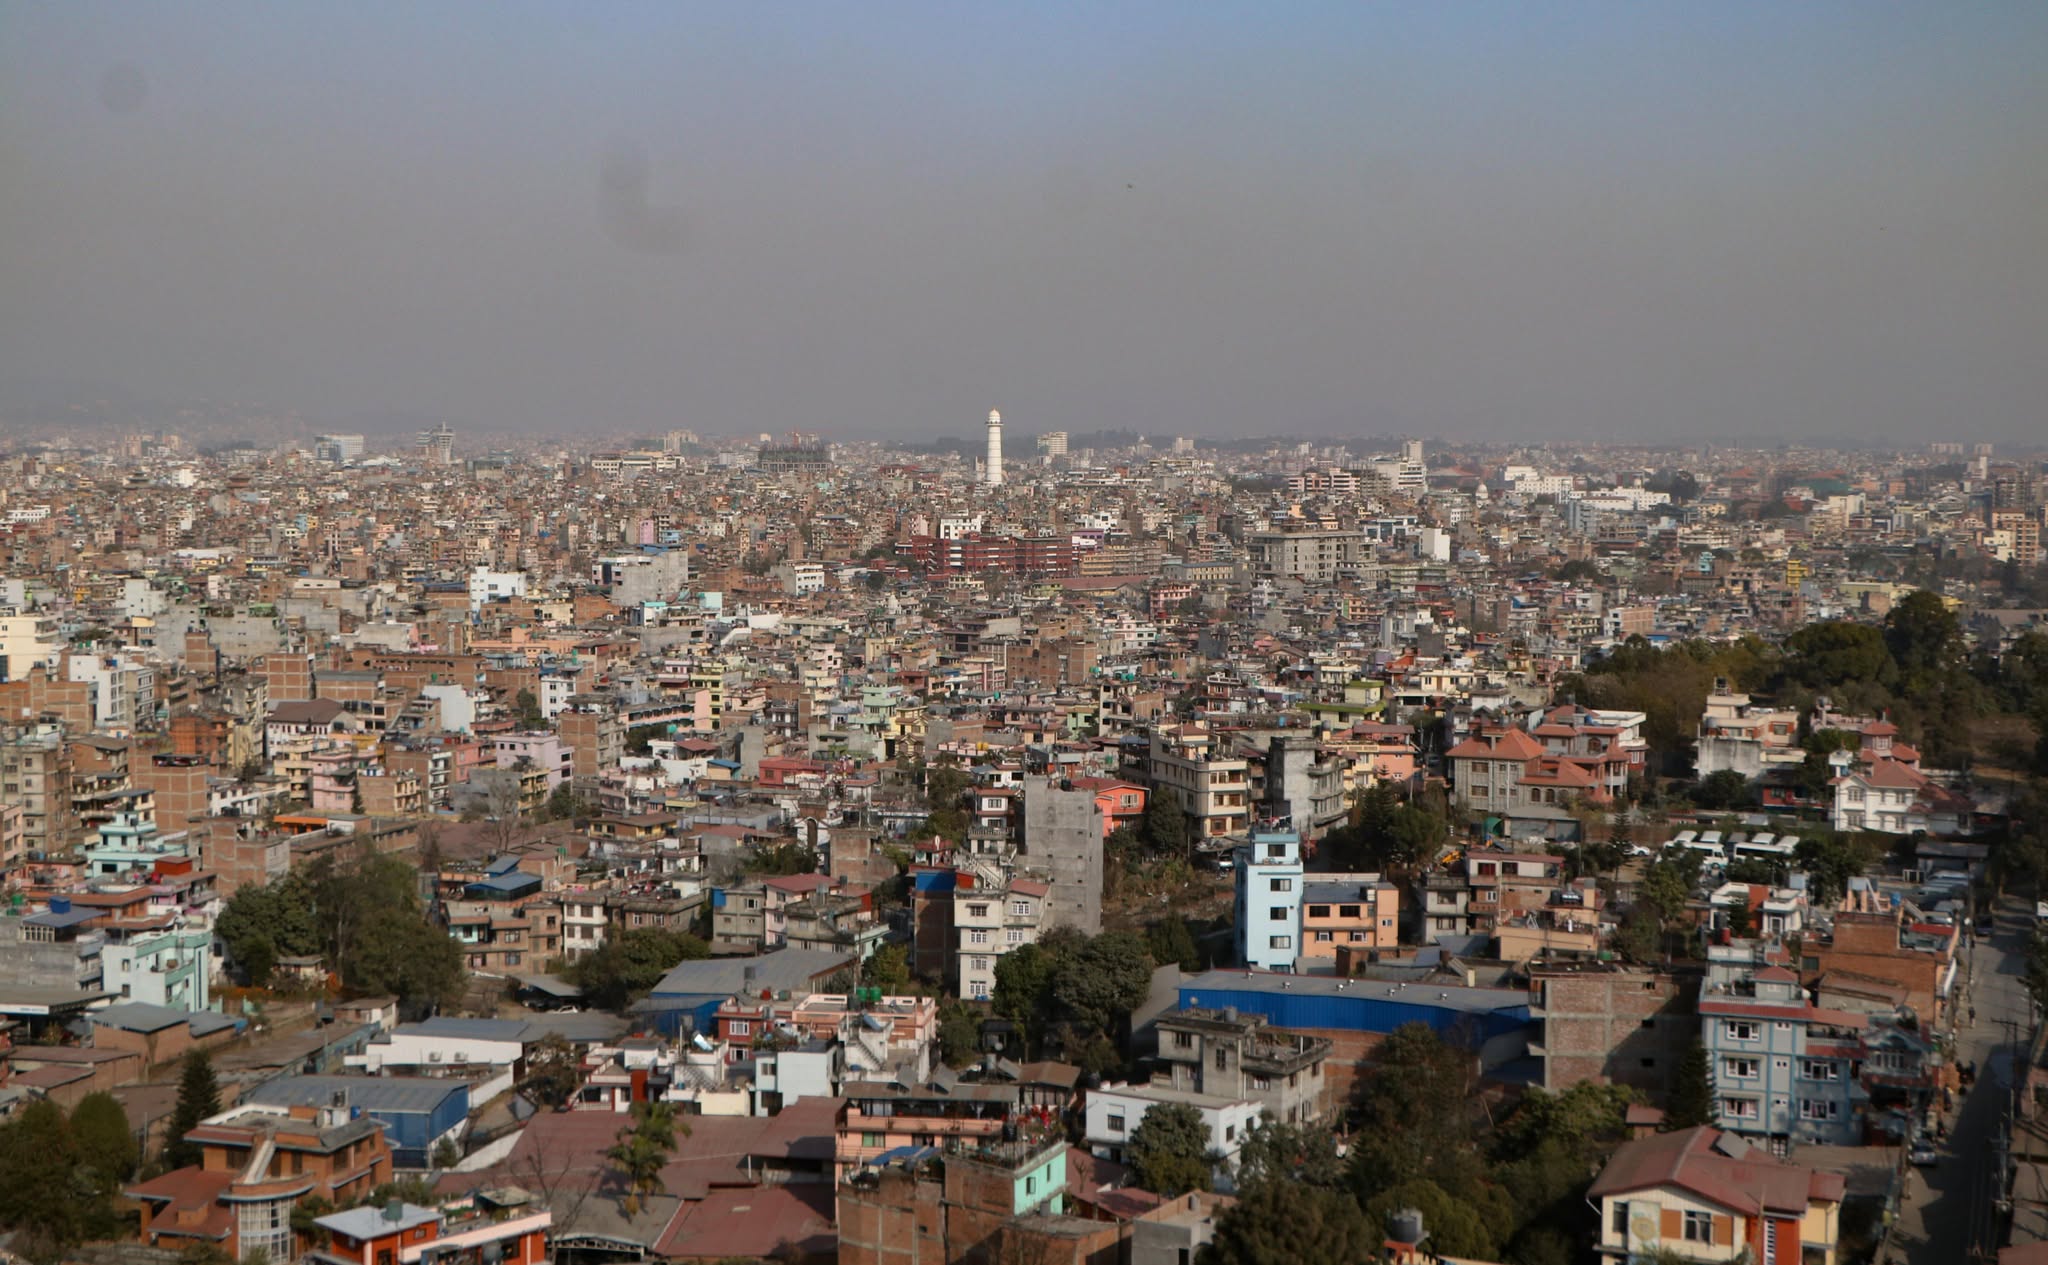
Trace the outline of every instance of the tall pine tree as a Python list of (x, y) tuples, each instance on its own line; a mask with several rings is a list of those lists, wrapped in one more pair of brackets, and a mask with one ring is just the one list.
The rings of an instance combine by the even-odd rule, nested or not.
[(1670, 1131), (1715, 1123), (1716, 1115), (1708, 1052), (1702, 1042), (1695, 1040), (1680, 1063), (1667, 1106), (1664, 1129)]
[(194, 1049), (186, 1054), (183, 1064), (178, 1101), (172, 1117), (163, 1155), (165, 1167), (173, 1169), (199, 1163), (203, 1157), (201, 1146), (188, 1140), (186, 1136), (204, 1120), (220, 1111), (218, 1087), (209, 1056), (203, 1051)]

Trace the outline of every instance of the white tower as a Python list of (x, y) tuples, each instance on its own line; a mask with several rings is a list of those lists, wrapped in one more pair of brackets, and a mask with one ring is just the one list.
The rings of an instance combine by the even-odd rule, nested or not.
[(987, 436), (984, 482), (992, 486), (1001, 485), (1003, 480), (1002, 424), (999, 410), (991, 410), (987, 424)]

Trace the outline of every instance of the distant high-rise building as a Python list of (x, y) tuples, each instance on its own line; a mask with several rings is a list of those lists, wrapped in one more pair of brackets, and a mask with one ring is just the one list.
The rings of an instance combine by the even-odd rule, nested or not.
[(365, 440), (361, 434), (324, 434), (316, 436), (313, 448), (315, 459), (333, 464), (346, 464), (359, 460), (365, 449)]
[(984, 473), (984, 482), (990, 486), (1000, 486), (1003, 482), (1002, 425), (1000, 411), (990, 410), (986, 433), (987, 440)]
[(1172, 450), (1175, 454), (1192, 454), (1195, 450), (1195, 442), (1192, 438), (1183, 436), (1174, 438)]
[(420, 432), (418, 438), (418, 446), (421, 458), (426, 464), (446, 466), (453, 463), (454, 430), (444, 422), (430, 429)]
[(1038, 440), (1038, 445), (1047, 458), (1065, 457), (1068, 452), (1068, 434), (1064, 431), (1053, 431), (1041, 435)]

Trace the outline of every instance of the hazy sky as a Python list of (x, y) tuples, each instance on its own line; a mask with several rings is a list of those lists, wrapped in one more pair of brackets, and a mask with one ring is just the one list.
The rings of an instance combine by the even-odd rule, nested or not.
[(488, 3), (28, 4), (0, 2), (0, 389), (62, 378), (158, 398), (263, 399), (325, 415), (394, 410), (557, 432), (817, 430), (842, 435), (972, 434), (992, 406), (1018, 430), (1645, 438), (1754, 435), (2046, 439), (2048, 420), (2048, 3), (1346, 3), (1029, 5)]

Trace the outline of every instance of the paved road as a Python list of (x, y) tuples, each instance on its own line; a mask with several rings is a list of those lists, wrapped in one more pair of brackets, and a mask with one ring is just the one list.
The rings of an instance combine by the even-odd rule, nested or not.
[(1976, 1023), (1964, 1019), (1957, 1031), (1957, 1061), (1975, 1061), (1979, 1069), (1978, 1086), (1967, 1095), (1949, 1122), (1949, 1136), (1937, 1167), (1912, 1170), (1888, 1255), (1913, 1265), (1959, 1265), (1995, 1248), (1991, 1197), (1998, 1180), (1998, 1139), (2011, 1094), (2013, 1041), (2025, 1042), (2031, 1006), (2021, 980), (2028, 934), (2021, 929), (2019, 903), (2011, 902), (2001, 909), (2000, 929), (1991, 937), (1980, 940), (1970, 954), (1969, 997), (1976, 1010)]

